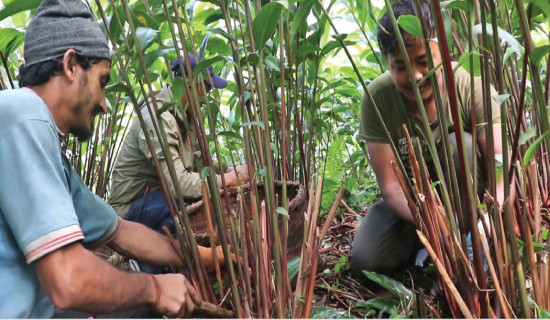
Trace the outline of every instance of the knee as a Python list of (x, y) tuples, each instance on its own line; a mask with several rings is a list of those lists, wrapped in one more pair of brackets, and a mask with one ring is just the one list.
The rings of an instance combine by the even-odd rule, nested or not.
[(357, 277), (364, 277), (363, 272), (364, 270), (369, 271), (378, 271), (379, 267), (376, 262), (380, 260), (376, 256), (375, 252), (367, 247), (362, 247), (356, 243), (353, 243), (350, 252), (350, 256), (349, 261), (350, 265), (350, 269), (353, 275)]

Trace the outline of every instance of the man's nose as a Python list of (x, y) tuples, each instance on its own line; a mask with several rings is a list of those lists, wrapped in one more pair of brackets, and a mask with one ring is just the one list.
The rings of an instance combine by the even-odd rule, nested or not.
[(416, 82), (419, 82), (424, 76), (424, 74), (420, 69), (416, 68), (418, 69), (414, 69), (413, 72), (415, 79)]
[(107, 113), (107, 105), (105, 92), (103, 92), (102, 95), (102, 97), (99, 104), (101, 111), (102, 115), (103, 114)]

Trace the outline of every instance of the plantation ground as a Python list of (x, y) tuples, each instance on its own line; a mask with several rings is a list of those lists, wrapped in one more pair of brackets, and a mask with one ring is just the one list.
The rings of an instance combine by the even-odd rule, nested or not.
[[(394, 279), (413, 291), (420, 303), (408, 306), (399, 303), (396, 296), (373, 282), (365, 281), (352, 276), (349, 270), (349, 254), (352, 241), (363, 217), (366, 213), (368, 207), (356, 208), (358, 212), (343, 203), (340, 207), (340, 212), (332, 222), (320, 252), (321, 259), (319, 264), (315, 292), (315, 299), (313, 315), (316, 318), (373, 318), (381, 317), (386, 318), (398, 315), (406, 317), (421, 318), (451, 318), (445, 298), (437, 281), (437, 274), (434, 266), (428, 257), (424, 267), (413, 266), (402, 272), (392, 275)], [(543, 217), (542, 224), (544, 230), (549, 230), (550, 224), (550, 207), (547, 207)], [(527, 278), (527, 287), (531, 289), (531, 280)]]

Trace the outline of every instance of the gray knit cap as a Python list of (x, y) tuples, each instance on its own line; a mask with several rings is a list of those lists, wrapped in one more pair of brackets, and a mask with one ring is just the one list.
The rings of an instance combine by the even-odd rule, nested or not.
[(69, 49), (74, 49), (80, 55), (92, 58), (101, 58), (110, 59), (110, 51), (105, 37), (89, 8), (80, 0), (44, 0), (38, 8), (35, 15), (31, 20), (26, 30), (24, 50), (25, 65), (28, 66), (50, 60), (60, 58)]

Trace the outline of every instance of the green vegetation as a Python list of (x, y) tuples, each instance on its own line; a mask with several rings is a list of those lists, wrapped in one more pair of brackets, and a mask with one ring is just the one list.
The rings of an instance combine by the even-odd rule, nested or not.
[[(109, 37), (112, 48), (111, 82), (107, 89), (109, 113), (98, 118), (94, 136), (84, 144), (70, 138), (65, 144), (75, 167), (91, 190), (108, 200), (110, 175), (138, 100), (167, 82), (196, 91), (196, 82), (172, 77), (170, 63), (185, 52), (197, 52), (202, 58), (193, 77), (200, 80), (209, 66), (229, 80), (228, 88), (210, 95), (206, 108), (193, 108), (204, 160), (198, 167), (209, 167), (213, 158), (232, 165), (248, 164), (254, 182), (265, 182), (265, 202), (261, 202), (253, 187), (251, 209), (236, 208), (229, 227), (222, 217), (225, 204), (208, 169), (201, 171), (210, 190), (212, 223), (228, 233), (218, 236), (227, 257), (230, 249), (244, 258), (238, 266), (230, 266), (226, 287), (218, 274), (215, 289), (201, 267), (186, 211), (176, 216), (182, 227), (178, 235), (192, 276), (205, 299), (232, 309), (238, 317), (385, 317), (422, 316), (424, 300), (398, 282), (369, 272), (366, 276), (392, 292), (394, 296), (358, 302), (352, 311), (312, 305), (321, 246), (327, 230), (320, 221), (332, 222), (341, 198), (354, 208), (362, 208), (378, 199), (378, 190), (363, 146), (357, 139), (361, 98), (367, 83), (386, 70), (384, 57), (378, 52), (375, 33), (377, 21), (393, 1), (312, 0), (274, 1), (88, 0), (91, 7)], [(544, 0), (434, 1), (440, 44), (449, 46), (443, 52), (443, 64), (434, 68), (448, 68), (445, 62), (458, 61), (473, 75), (482, 75), (485, 90), (492, 83), (497, 90), (500, 107), (505, 153), (492, 161), (486, 206), (475, 202), (471, 185), (467, 211), (472, 218), (487, 212), (489, 218), (484, 227), (487, 237), (477, 231), (457, 226), (454, 214), (459, 203), (455, 179), (440, 174), (449, 163), (441, 163), (439, 176), (428, 180), (423, 166), (418, 167), (414, 183), (405, 180), (412, 207), (422, 202), (417, 222), (425, 238), (452, 317), (548, 317), (550, 308), (550, 281), (548, 227), (550, 204), (550, 130), (549, 119), (550, 69), (550, 4)], [(0, 15), (0, 90), (16, 88), (18, 68), (23, 62), (23, 43), (25, 26), (40, 1), (3, 0)], [(285, 200), (277, 204), (272, 181), (299, 181), (309, 195), (302, 258), (287, 265), (286, 244), (288, 206), (285, 187), (279, 198)], [(501, 209), (493, 203), (497, 176), (505, 177), (507, 198)], [(422, 37), (423, 30), (414, 16), (395, 21), (405, 30)], [(472, 230), (474, 259), (467, 258), (466, 235)], [(343, 259), (332, 272), (345, 273), (348, 267)], [(442, 198), (436, 197), (432, 181), (442, 186)], [(295, 291), (288, 280), (288, 274), (297, 274)], [(275, 221), (281, 215), (282, 231)], [(489, 267), (485, 272), (483, 255)], [(183, 95), (175, 91), (175, 100)]]

